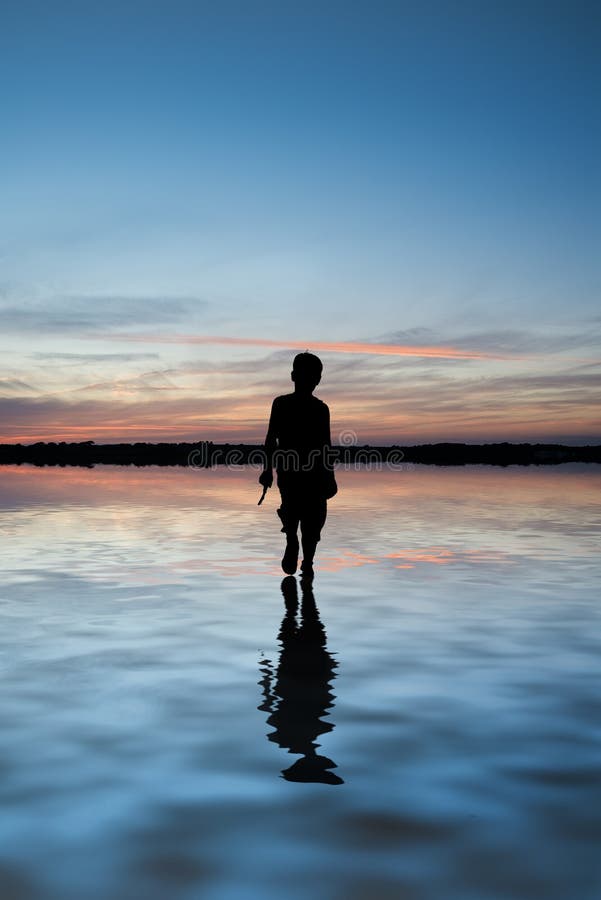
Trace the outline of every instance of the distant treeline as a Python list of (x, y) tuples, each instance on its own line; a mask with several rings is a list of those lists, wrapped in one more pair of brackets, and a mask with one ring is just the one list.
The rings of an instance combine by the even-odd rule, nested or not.
[[(98, 464), (146, 466), (152, 465), (209, 468), (214, 466), (261, 465), (265, 456), (260, 445), (236, 444), (218, 444), (208, 441), (192, 443), (145, 443), (95, 444), (93, 440), (78, 443), (56, 442), (39, 442), (31, 444), (0, 444), (0, 464), (18, 464), (27, 463), (39, 466), (77, 466), (92, 467)], [(505, 466), (512, 465), (551, 465), (570, 462), (601, 463), (601, 445), (575, 446), (503, 442), (486, 444), (442, 443), (407, 446), (342, 446), (333, 448), (330, 461), (342, 465), (364, 465), (369, 468), (400, 468), (409, 463), (449, 466), (480, 464)]]

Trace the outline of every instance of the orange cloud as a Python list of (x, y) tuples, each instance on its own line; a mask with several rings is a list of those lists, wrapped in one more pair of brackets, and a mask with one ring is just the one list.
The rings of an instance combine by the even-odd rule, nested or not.
[(144, 334), (125, 334), (121, 335), (108, 335), (108, 339), (115, 339), (130, 342), (198, 345), (219, 344), (322, 351), (337, 353), (419, 357), (426, 358), (470, 359), (498, 359), (509, 358), (485, 352), (465, 350), (452, 347), (386, 344), (346, 341), (333, 342), (327, 341), (308, 341), (234, 337), (175, 334), (168, 335)]

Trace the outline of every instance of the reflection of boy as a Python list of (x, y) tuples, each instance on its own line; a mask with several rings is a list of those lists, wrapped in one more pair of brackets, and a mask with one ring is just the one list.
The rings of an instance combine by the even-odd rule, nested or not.
[(332, 685), (338, 664), (327, 650), (325, 629), (320, 619), (310, 580), (301, 578), (302, 595), (301, 620), (297, 623), (298, 601), (296, 580), (288, 575), (281, 584), (286, 610), (278, 638), (282, 645), (279, 661), (275, 673), (267, 659), (263, 661), (262, 680), (265, 702), (260, 708), (269, 713), (267, 723), (275, 729), (267, 738), (293, 754), (301, 754), (300, 758), (281, 773), (287, 781), (308, 783), (343, 784), (343, 779), (329, 770), (337, 766), (332, 760), (316, 752), (320, 736), (332, 731), (335, 725), (322, 719), (329, 716), (335, 700)]
[(275, 461), (281, 505), (278, 511), (288, 541), (281, 566), (287, 574), (293, 574), (297, 567), (299, 548), (297, 532), (300, 523), (303, 553), (302, 574), (312, 578), (314, 555), (327, 514), (327, 499), (333, 496), (337, 490), (332, 467), (329, 407), (312, 393), (320, 381), (323, 367), (320, 358), (307, 352), (295, 356), (291, 377), (296, 389), (293, 393), (277, 397), (273, 402), (265, 445), (266, 463), (259, 480), (264, 487), (271, 487), (273, 480), (272, 470)]

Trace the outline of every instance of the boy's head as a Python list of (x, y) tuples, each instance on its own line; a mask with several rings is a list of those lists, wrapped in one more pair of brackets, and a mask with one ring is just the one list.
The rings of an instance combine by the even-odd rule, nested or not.
[(291, 374), (291, 378), (297, 389), (313, 391), (320, 381), (323, 368), (321, 360), (314, 354), (308, 352), (304, 352), (297, 355), (294, 360)]

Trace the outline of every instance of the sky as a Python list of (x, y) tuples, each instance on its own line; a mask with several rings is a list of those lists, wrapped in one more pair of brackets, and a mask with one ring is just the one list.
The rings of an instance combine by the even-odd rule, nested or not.
[(320, 354), (325, 370), (317, 394), (330, 405), (333, 441), (412, 444), (430, 440), (601, 442), (601, 53), (601, 8), (595, 1), (384, 2), (122, 0), (116, 2), (2, 0), (0, 12), (0, 442), (47, 440), (262, 441), (272, 398), (291, 389), (289, 374), (294, 353), (307, 349)]

